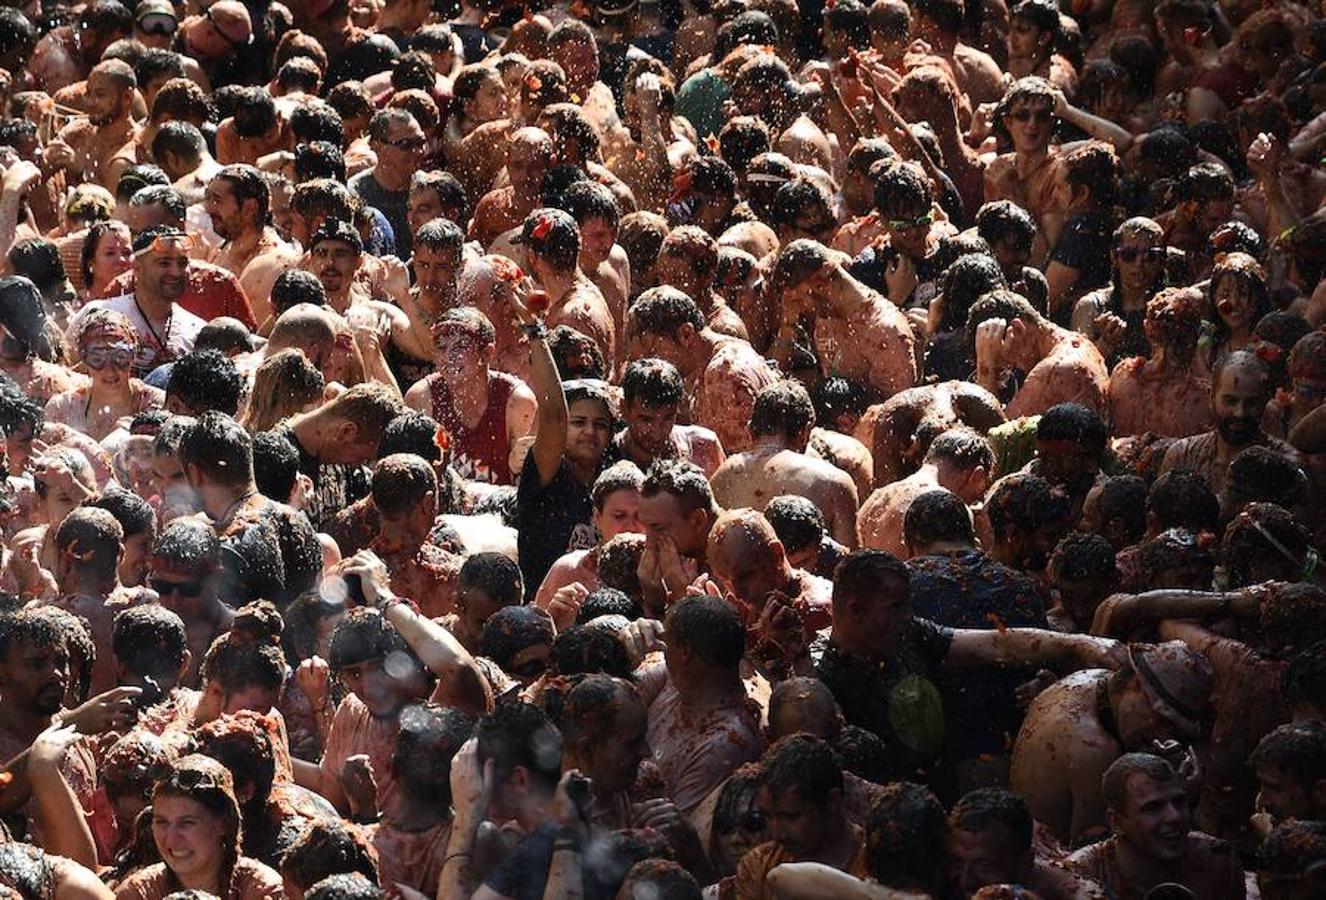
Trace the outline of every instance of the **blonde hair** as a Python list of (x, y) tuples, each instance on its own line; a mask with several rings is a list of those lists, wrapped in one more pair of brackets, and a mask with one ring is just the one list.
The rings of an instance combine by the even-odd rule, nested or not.
[(265, 359), (256, 370), (248, 404), (239, 421), (251, 434), (267, 431), (290, 416), (307, 411), (322, 400), (325, 381), (321, 373), (299, 349), (286, 348)]

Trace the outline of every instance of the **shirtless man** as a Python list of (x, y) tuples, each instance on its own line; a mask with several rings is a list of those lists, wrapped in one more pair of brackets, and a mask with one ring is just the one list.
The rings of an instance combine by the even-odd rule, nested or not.
[(466, 265), (460, 274), (457, 287), (457, 304), (474, 306), (488, 318), (495, 331), (495, 347), (492, 368), (529, 381), (529, 350), (526, 340), (514, 323), (510, 302), (516, 284), (523, 276), (519, 266), (508, 257), (500, 255), (486, 255)]
[(241, 287), (249, 298), (257, 321), (264, 322), (273, 312), (270, 300), (272, 284), (281, 272), (297, 266), (301, 254), (282, 240), (274, 228), (269, 225), (271, 194), (266, 181), (255, 167), (244, 164), (234, 164), (221, 169), (207, 185), (203, 203), (215, 231), (225, 242), (210, 260), (239, 277)]
[(644, 607), (657, 618), (666, 603), (674, 602), (685, 594), (688, 588), (706, 568), (707, 537), (720, 511), (708, 480), (699, 468), (688, 462), (659, 460), (650, 467), (641, 486), (640, 523), (646, 536), (646, 544), (638, 569)]
[(203, 201), (206, 186), (220, 168), (207, 149), (204, 137), (194, 124), (181, 120), (168, 120), (160, 125), (151, 137), (150, 148), (152, 156), (171, 180), (172, 185), (190, 205)]
[(154, 547), (148, 584), (158, 595), (163, 606), (181, 617), (187, 628), (190, 663), (181, 683), (197, 687), (202, 663), (208, 649), (217, 637), (229, 631), (235, 613), (220, 597), (222, 578), (221, 544), (215, 530), (206, 522), (194, 516), (174, 520), (162, 530)]
[(1177, 739), (1191, 742), (1202, 736), (1201, 712), (1208, 707), (1212, 686), (1211, 666), (1180, 642), (1157, 645), (1134, 645), (1129, 651), (1129, 665), (1113, 673), (1098, 669), (1081, 670), (1063, 679), (1039, 695), (1030, 706), (1013, 749), (1010, 787), (1025, 799), (1036, 820), (1046, 826), (1059, 841), (1075, 844), (1106, 826), (1106, 798), (1102, 797), (1101, 779), (1107, 767), (1126, 752), (1149, 749), (1157, 741)]
[(509, 180), (508, 185), (490, 190), (477, 203), (470, 229), (470, 236), (484, 247), (489, 247), (498, 236), (520, 225), (539, 204), (542, 179), (555, 162), (555, 151), (551, 138), (541, 128), (525, 127), (514, 131), (506, 145), (506, 170)]
[(1178, 469), (1190, 469), (1201, 475), (1217, 496), (1223, 497), (1230, 460), (1241, 450), (1254, 445), (1266, 446), (1301, 463), (1299, 455), (1292, 447), (1266, 434), (1262, 427), (1262, 418), (1271, 395), (1269, 370), (1259, 357), (1248, 351), (1235, 351), (1216, 364), (1211, 386), (1210, 407), (1215, 428), (1180, 440), (1170, 446), (1161, 465), (1162, 472)]
[(745, 341), (717, 334), (706, 326), (702, 312), (691, 298), (672, 287), (662, 286), (643, 292), (631, 306), (628, 315), (628, 334), (632, 343), (632, 356), (658, 357), (673, 363), (685, 378), (690, 408), (684, 411), (685, 421), (710, 428), (717, 434), (725, 451), (730, 454), (751, 448), (752, 439), (748, 428), (756, 394), (778, 380), (777, 372)]
[(532, 433), (537, 409), (535, 394), (518, 378), (491, 368), (495, 345), (495, 329), (485, 316), (472, 307), (461, 307), (447, 311), (434, 326), (436, 371), (414, 384), (405, 394), (405, 404), (434, 418), (447, 433), (451, 454), (450, 463), (463, 478), (499, 485), (513, 483), (511, 459), (518, 440)]
[(821, 373), (833, 373), (861, 383), (878, 398), (885, 399), (914, 385), (917, 375), (915, 338), (907, 319), (897, 307), (850, 275), (836, 253), (814, 240), (795, 240), (781, 250), (774, 265), (771, 288), (782, 297), (782, 322), (771, 351), (785, 369), (795, 369), (798, 352), (815, 354)]
[(761, 511), (773, 497), (787, 492), (807, 497), (824, 511), (828, 533), (836, 540), (850, 547), (856, 546), (857, 490), (850, 476), (828, 463), (808, 456), (804, 453), (814, 421), (814, 409), (804, 388), (798, 382), (784, 381), (767, 387), (755, 398), (749, 428), (755, 444), (750, 450), (730, 456), (713, 475), (713, 488), (719, 503), (726, 508), (748, 507)]
[(1133, 357), (1118, 364), (1111, 375), (1108, 391), (1109, 419), (1114, 433), (1120, 435), (1139, 435), (1150, 432), (1166, 437), (1183, 438), (1205, 431), (1213, 421), (1209, 401), (1210, 383), (1193, 364), (1202, 321), (1201, 298), (1187, 290), (1165, 289), (1147, 302), (1144, 329), (1152, 350), (1150, 358)]
[(637, 63), (628, 70), (622, 105), (626, 132), (615, 147), (609, 149), (605, 162), (607, 168), (628, 187), (643, 208), (656, 208), (668, 194), (675, 165), (695, 149), (686, 141), (677, 139), (672, 124), (672, 116), (675, 103), (675, 89), (670, 77), (648, 70), (646, 64)]
[(713, 289), (718, 263), (718, 242), (699, 227), (683, 225), (673, 229), (666, 235), (660, 248), (655, 270), (661, 282), (677, 288), (695, 300), (704, 314), (708, 327), (717, 332), (746, 340), (750, 338), (742, 320)]
[[(309, 250), (303, 266), (316, 275), (325, 288), (329, 307), (339, 315), (347, 317), (353, 324), (375, 335), (380, 345), (390, 341), (399, 349), (417, 358), (428, 358), (432, 348), (420, 345), (408, 317), (397, 305), (369, 298), (366, 287), (355, 279), (364, 258), (362, 242), (356, 229), (347, 222), (328, 218), (310, 239)], [(395, 387), (394, 377), (387, 372), (388, 383)]]
[(1165, 759), (1148, 753), (1128, 753), (1115, 760), (1104, 772), (1100, 789), (1112, 837), (1073, 852), (1067, 864), (1100, 883), (1114, 896), (1124, 900), (1144, 897), (1159, 884), (1180, 884), (1198, 897), (1244, 898), (1245, 880), (1241, 863), (1232, 845), (1192, 829), (1192, 811), (1184, 780)]
[(88, 118), (70, 123), (45, 148), (42, 165), (49, 176), (67, 170), (71, 181), (92, 181), (114, 192), (121, 174), (138, 160), (139, 150), (137, 145), (138, 129), (130, 114), (137, 82), (132, 67), (119, 60), (107, 60), (96, 65), (88, 77), (87, 98)]
[(412, 454), (393, 454), (382, 459), (375, 467), (371, 490), (372, 501), (378, 513), (379, 531), (370, 548), (389, 566), (391, 590), (418, 603), (422, 615), (433, 619), (454, 612), (456, 587), (463, 559), (429, 539), (438, 510), (436, 477), (431, 466), (421, 458)]
[(605, 360), (615, 360), (617, 336), (611, 312), (602, 294), (581, 269), (581, 236), (574, 219), (567, 213), (557, 209), (543, 208), (532, 211), (525, 220), (519, 236), (513, 240), (520, 245), (520, 265), (547, 295), (547, 313), (545, 321), (549, 329), (565, 324), (595, 341)]
[[(715, 523), (708, 538), (707, 559), (711, 573), (736, 604), (754, 638), (754, 643), (747, 654), (782, 675), (799, 661), (806, 661), (805, 653), (816, 632), (830, 625), (832, 585), (829, 581), (792, 566), (781, 543), (766, 518), (754, 509), (736, 509), (723, 513)], [(785, 608), (795, 614), (791, 621), (798, 633), (788, 636), (781, 612)]]
[[(630, 290), (630, 263), (623, 248), (616, 243), (620, 216), (620, 205), (610, 189), (599, 183), (583, 182), (567, 188), (561, 203), (575, 220), (581, 236), (580, 266), (583, 272), (601, 293), (612, 314), (615, 333), (624, 334), (626, 308)], [(618, 340), (617, 356), (611, 363), (613, 369), (618, 368), (625, 354), (625, 341)]]
[(968, 793), (953, 807), (948, 820), (948, 863), (950, 881), (955, 896), (969, 897), (985, 886), (1015, 884), (1032, 891), (1045, 900), (1103, 900), (1107, 895), (1098, 885), (1069, 871), (1060, 861), (1046, 858), (1041, 854), (1034, 838), (1035, 824), (1024, 800), (1013, 792), (999, 788), (981, 788)]
[(872, 406), (858, 419), (853, 435), (871, 449), (875, 488), (882, 487), (900, 479), (918, 468), (931, 441), (945, 430), (964, 425), (982, 434), (1005, 421), (1001, 405), (995, 397), (983, 388), (966, 381), (947, 381), (939, 384), (920, 386), (900, 392), (884, 403)]
[(675, 458), (693, 462), (711, 478), (726, 457), (715, 433), (700, 425), (677, 425), (678, 412), (685, 398), (685, 382), (675, 366), (661, 359), (637, 359), (627, 365), (621, 381), (622, 395), (621, 415), (626, 427), (615, 436), (609, 453), (632, 461), (644, 471), (658, 458)]
[(924, 41), (932, 53), (947, 62), (958, 85), (974, 104), (994, 103), (1003, 97), (1004, 76), (997, 63), (986, 53), (959, 41), (959, 33), (963, 20), (963, 4), (958, 0), (920, 0), (912, 5), (912, 38)]
[(969, 312), (967, 330), (974, 340), (977, 365), (976, 381), (980, 385), (998, 396), (1010, 369), (1025, 373), (1025, 379), (1005, 404), (1005, 413), (1011, 419), (1040, 413), (1061, 402), (1076, 402), (1101, 415), (1105, 415), (1108, 374), (1102, 355), (1088, 338), (1057, 326), (1038, 313), (1026, 299), (1010, 291), (998, 290), (980, 299)]
[[(130, 604), (138, 592), (129, 593), (120, 585), (117, 568), (124, 551), (122, 528), (112, 515), (105, 510), (80, 507), (65, 517), (54, 537), (58, 554), (54, 575), (61, 588), (58, 606), (85, 619), (94, 642), (100, 648), (110, 648), (113, 620), (116, 610)], [(94, 695), (110, 689), (119, 684), (113, 655), (102, 651), (93, 665), (89, 691)]]
[(860, 546), (887, 551), (903, 559), (910, 558), (904, 535), (904, 523), (907, 511), (914, 499), (927, 491), (942, 488), (955, 494), (969, 505), (979, 502), (989, 485), (989, 478), (994, 466), (994, 456), (987, 441), (975, 432), (963, 428), (945, 431), (931, 444), (920, 469), (903, 479), (877, 489), (862, 504), (857, 517), (857, 532)]

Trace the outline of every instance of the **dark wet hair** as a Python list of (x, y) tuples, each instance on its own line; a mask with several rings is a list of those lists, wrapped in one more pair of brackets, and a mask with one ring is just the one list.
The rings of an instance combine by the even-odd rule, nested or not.
[(206, 412), (183, 434), (177, 454), (181, 465), (193, 465), (221, 484), (232, 485), (243, 485), (253, 478), (253, 448), (252, 439), (248, 432), (227, 414), (219, 412)]
[(939, 541), (949, 541), (973, 543), (975, 539), (970, 510), (962, 500), (947, 490), (938, 489), (925, 492), (914, 499), (907, 509), (904, 519), (904, 534), (906, 542), (911, 546), (920, 549)]
[(773, 795), (794, 789), (800, 799), (822, 809), (827, 805), (831, 791), (843, 789), (842, 768), (836, 755), (828, 743), (822, 739), (808, 734), (793, 734), (780, 739), (767, 750), (761, 760), (760, 783)]
[(639, 604), (623, 591), (610, 587), (602, 586), (588, 594), (578, 611), (575, 621), (576, 626), (586, 624), (601, 616), (610, 615), (620, 615), (630, 620), (634, 620), (640, 617), (642, 613)]
[(442, 810), (451, 806), (450, 771), (452, 758), (474, 731), (474, 724), (471, 719), (455, 709), (430, 703), (406, 705), (399, 717), (400, 724), (395, 751), (392, 758), (392, 770), (402, 787), (412, 797)]
[(493, 660), (503, 671), (512, 672), (515, 656), (522, 650), (542, 644), (553, 645), (555, 638), (555, 629), (551, 620), (543, 611), (531, 606), (503, 606), (485, 622), (478, 644), (478, 653)]
[(1026, 530), (1033, 530), (1065, 519), (1071, 511), (1071, 502), (1067, 496), (1053, 487), (1049, 482), (1038, 476), (1022, 473), (1015, 473), (999, 481), (987, 499), (986, 511), (995, 539), (999, 541), (1007, 540), (1011, 535), (1011, 529), (1017, 527)]
[(557, 634), (552, 646), (552, 665), (558, 675), (570, 676), (594, 673), (601, 673), (625, 679), (631, 677), (634, 665), (625, 647), (614, 634), (602, 628), (581, 624), (576, 624)]
[(177, 398), (188, 408), (196, 413), (216, 411), (232, 417), (236, 414), (245, 386), (244, 376), (239, 373), (233, 361), (225, 354), (215, 349), (195, 349), (173, 362), (166, 393)]
[(556, 727), (538, 707), (522, 702), (499, 705), (493, 712), (481, 719), (477, 728), (478, 747), (477, 754), (480, 766), (493, 760), (495, 784), (501, 785), (507, 781), (516, 767), (523, 767), (534, 781), (549, 791), (553, 790), (561, 774), (563, 747), (562, 738)]
[(871, 874), (880, 884), (897, 889), (922, 889), (933, 892), (940, 880), (936, 861), (944, 857), (947, 835), (947, 825), (943, 808), (928, 787), (900, 780), (883, 786), (872, 803), (866, 821), (866, 862)]
[(184, 623), (178, 615), (159, 605), (145, 605), (126, 609), (115, 616), (112, 631), (112, 651), (120, 665), (134, 675), (153, 678), (160, 682), (173, 683), (184, 664), (188, 649), (187, 633)]
[(482, 591), (492, 602), (505, 606), (520, 604), (524, 594), (524, 586), (521, 572), (515, 561), (505, 554), (494, 552), (481, 552), (468, 557), (463, 564), (458, 575), (458, 584), (461, 589), (476, 589)]
[(376, 885), (378, 877), (376, 863), (368, 839), (352, 826), (338, 819), (319, 819), (312, 822), (281, 858), (280, 873), (303, 891), (327, 877), (358, 873)]
[(1016, 850), (1020, 853), (1030, 853), (1032, 846), (1034, 823), (1030, 812), (1024, 799), (1012, 791), (1000, 788), (982, 788), (966, 793), (951, 810), (948, 821), (950, 829), (973, 833), (980, 833), (999, 826), (1004, 827), (1016, 843)]
[(787, 552), (792, 553), (811, 547), (817, 547), (822, 542), (826, 529), (826, 523), (822, 511), (809, 499), (793, 494), (785, 494), (772, 499), (765, 508), (764, 515)]
[(667, 629), (669, 640), (692, 651), (699, 659), (711, 666), (737, 672), (745, 652), (745, 629), (736, 611), (724, 599), (707, 595), (691, 595), (672, 605), (667, 613)]
[(389, 656), (404, 654), (417, 666), (421, 665), (413, 651), (395, 628), (378, 610), (360, 607), (349, 611), (337, 624), (331, 636), (328, 662), (334, 672), (352, 665), (384, 659)]
[(801, 383), (790, 379), (777, 382), (762, 389), (755, 398), (749, 424), (750, 433), (755, 437), (777, 436), (790, 441), (815, 426), (815, 410), (808, 393)]

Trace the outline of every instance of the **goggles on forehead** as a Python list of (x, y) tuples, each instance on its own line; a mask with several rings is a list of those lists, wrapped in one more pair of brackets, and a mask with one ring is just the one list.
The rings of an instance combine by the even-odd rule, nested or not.
[(174, 234), (166, 234), (157, 237), (148, 245), (132, 254), (136, 258), (151, 252), (170, 251), (178, 251), (187, 254), (195, 248), (196, 244), (192, 236), (181, 232)]
[(137, 28), (146, 35), (171, 35), (176, 31), (178, 23), (174, 17), (163, 13), (148, 13), (137, 20)]

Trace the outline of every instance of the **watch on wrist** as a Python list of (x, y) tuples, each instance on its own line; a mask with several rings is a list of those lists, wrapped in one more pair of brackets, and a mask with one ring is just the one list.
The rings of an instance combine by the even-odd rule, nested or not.
[(548, 331), (547, 327), (542, 321), (536, 320), (534, 322), (520, 326), (522, 333), (530, 340), (538, 340), (546, 338)]

